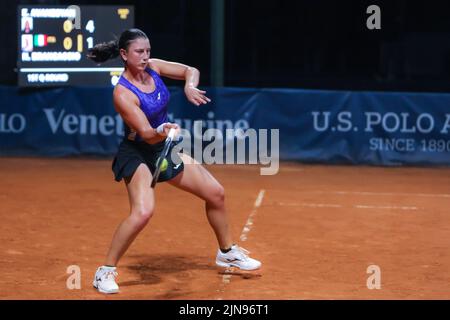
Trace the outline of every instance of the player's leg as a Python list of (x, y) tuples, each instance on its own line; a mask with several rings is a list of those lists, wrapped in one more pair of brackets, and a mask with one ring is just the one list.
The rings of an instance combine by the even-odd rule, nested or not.
[(149, 185), (152, 178), (151, 172), (145, 164), (141, 164), (137, 169), (131, 178), (125, 179), (126, 187), (127, 187), (131, 211), (129, 216), (120, 224), (115, 233), (106, 259), (106, 265), (110, 265), (115, 266), (141, 230), (145, 227), (151, 217), (152, 217), (155, 204), (154, 193), (153, 189), (149, 188)]
[(117, 293), (119, 289), (115, 279), (117, 275), (116, 269), (116, 265), (138, 234), (145, 226), (153, 214), (154, 204), (154, 192), (149, 186), (152, 177), (147, 165), (141, 164), (137, 169), (132, 177), (125, 180), (129, 197), (131, 212), (129, 216), (119, 225), (114, 235), (106, 258), (105, 265), (97, 269), (93, 284), (101, 293)]
[(184, 165), (184, 169), (181, 173), (167, 183), (191, 193), (199, 197), (205, 201), (205, 207), (208, 220), (214, 231), (220, 247), (224, 249), (229, 248), (233, 244), (230, 232), (227, 213), (225, 208), (224, 193), (224, 189), (220, 183), (202, 166), (197, 162), (188, 156), (183, 154), (181, 155)]
[(214, 231), (220, 247), (217, 254), (216, 263), (222, 267), (235, 266), (247, 270), (252, 270), (257, 269), (261, 266), (260, 262), (249, 257), (247, 251), (233, 244), (228, 221), (228, 217), (225, 205), (225, 200), (224, 189), (218, 181), (200, 164), (188, 156), (183, 154), (181, 157), (184, 163), (184, 171), (168, 182), (172, 185), (197, 196), (205, 201), (205, 207), (208, 220)]

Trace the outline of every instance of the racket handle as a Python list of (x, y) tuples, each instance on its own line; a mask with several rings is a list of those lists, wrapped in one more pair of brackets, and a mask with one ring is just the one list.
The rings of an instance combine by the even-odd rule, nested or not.
[(168, 136), (169, 139), (173, 140), (175, 136), (176, 130), (173, 128), (172, 127), (169, 131)]

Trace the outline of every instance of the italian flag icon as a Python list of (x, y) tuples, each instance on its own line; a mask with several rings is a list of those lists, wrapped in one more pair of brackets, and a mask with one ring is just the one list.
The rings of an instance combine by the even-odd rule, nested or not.
[(48, 36), (45, 34), (35, 34), (34, 37), (34, 46), (37, 47), (42, 47), (47, 46), (48, 42), (47, 41)]

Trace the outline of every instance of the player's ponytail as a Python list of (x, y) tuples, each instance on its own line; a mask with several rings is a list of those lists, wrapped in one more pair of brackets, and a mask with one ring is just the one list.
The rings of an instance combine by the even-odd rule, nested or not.
[(97, 63), (101, 63), (114, 58), (118, 57), (120, 53), (120, 49), (128, 50), (130, 43), (136, 39), (141, 38), (148, 39), (147, 35), (143, 31), (139, 29), (133, 28), (124, 31), (118, 40), (114, 40), (109, 42), (103, 43), (98, 44), (89, 50), (88, 57)]
[(93, 47), (94, 48), (89, 49), (88, 56), (90, 59), (98, 63), (101, 63), (111, 59), (113, 59), (119, 56), (119, 51), (120, 53), (118, 42), (117, 40), (107, 42), (98, 44)]

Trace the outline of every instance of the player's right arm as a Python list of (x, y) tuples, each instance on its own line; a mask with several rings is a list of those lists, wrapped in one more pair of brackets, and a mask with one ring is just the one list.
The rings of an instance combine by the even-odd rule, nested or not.
[(146, 142), (152, 144), (159, 142), (165, 139), (166, 133), (172, 124), (166, 124), (164, 127), (164, 134), (159, 134), (150, 124), (145, 115), (139, 106), (139, 100), (133, 93), (119, 85), (114, 88), (113, 99), (115, 109), (121, 116), (125, 123), (137, 133)]

